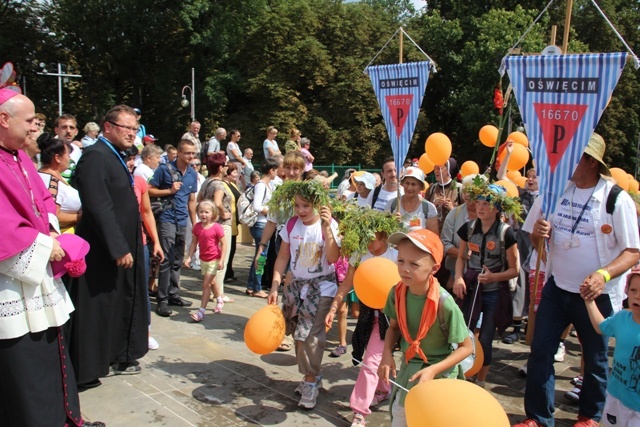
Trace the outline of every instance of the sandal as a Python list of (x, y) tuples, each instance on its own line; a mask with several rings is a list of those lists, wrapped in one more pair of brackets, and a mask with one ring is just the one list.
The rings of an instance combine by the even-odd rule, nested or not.
[(513, 344), (519, 341), (521, 335), (515, 332), (512, 332), (512, 333), (506, 336), (502, 339), (502, 342), (506, 344)]
[(285, 336), (285, 337), (278, 348), (275, 350), (283, 352), (288, 351), (290, 351), (291, 350), (293, 345), (292, 344), (287, 336)]
[(214, 313), (221, 313), (225, 303), (223, 298), (221, 297), (219, 297), (216, 302), (216, 306), (214, 310)]
[(226, 303), (231, 303), (235, 302), (235, 300), (225, 295), (225, 296), (222, 297), (223, 302)]
[(362, 414), (356, 413), (355, 412), (353, 418), (352, 422), (351, 427), (365, 427), (366, 425), (365, 418)]
[(331, 352), (329, 356), (335, 358), (340, 357), (345, 354), (347, 350), (346, 346), (339, 345), (333, 350)]
[(203, 311), (199, 310), (190, 315), (193, 321), (197, 323), (201, 322), (203, 320), (204, 316), (205, 313)]
[(254, 295), (254, 291), (252, 290), (247, 289), (245, 292), (247, 294), (245, 295), (252, 296)]
[(257, 292), (253, 294), (254, 297), (263, 298), (267, 298), (268, 296), (268, 294), (266, 292), (261, 290), (262, 291)]

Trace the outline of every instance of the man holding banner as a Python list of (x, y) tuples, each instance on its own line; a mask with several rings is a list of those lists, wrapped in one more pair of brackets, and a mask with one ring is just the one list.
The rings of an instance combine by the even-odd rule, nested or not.
[(601, 177), (610, 173), (602, 158), (605, 150), (604, 139), (594, 132), (562, 196), (558, 199), (555, 210), (547, 222), (542, 217), (543, 196), (536, 199), (529, 215), (539, 218), (530, 231), (534, 246), (539, 247), (541, 239), (549, 239), (549, 253), (547, 267), (548, 280), (544, 287), (535, 322), (535, 327), (529, 360), (525, 400), (526, 420), (515, 426), (520, 427), (553, 426), (555, 383), (553, 363), (562, 332), (570, 324), (574, 325), (582, 345), (585, 372), (579, 404), (577, 427), (597, 427), (604, 407), (608, 368), (608, 338), (597, 333), (592, 326), (583, 300), (594, 300), (605, 319), (622, 308), (624, 277), (627, 271), (638, 262), (640, 244), (635, 206), (628, 193), (618, 192), (612, 181)]

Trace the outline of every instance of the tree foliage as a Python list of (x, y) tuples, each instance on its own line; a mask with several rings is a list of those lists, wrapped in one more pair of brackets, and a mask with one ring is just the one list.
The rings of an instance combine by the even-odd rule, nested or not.
[[(195, 69), (196, 117), (204, 124), (201, 139), (209, 138), (217, 126), (242, 129), (242, 147), (252, 146), (258, 154), (268, 125), (279, 127), (282, 144), (291, 127), (299, 128), (311, 141), (316, 163), (361, 164), (374, 167), (391, 153), (387, 133), (365, 67), (401, 25), (438, 65), (438, 72), (431, 75), (410, 151), (412, 158), (423, 154), (423, 141), (431, 132), (442, 131), (451, 137), (456, 158), (486, 163), (491, 154), (477, 142), (477, 132), (483, 124), (499, 122), (493, 106), (493, 88), (501, 82), (497, 71), (502, 58), (549, 1), (545, 0), (430, 0), (422, 10), (415, 10), (410, 0), (366, 0), (354, 3), (336, 0), (129, 0), (5, 0), (0, 3), (0, 60), (13, 61), (37, 108), (53, 118), (57, 113), (57, 80), (39, 74), (41, 62), (51, 69), (59, 62), (83, 77), (63, 83), (64, 110), (77, 116), (80, 123), (98, 120), (113, 104), (126, 103), (143, 109), (143, 124), (164, 143), (175, 143), (188, 125), (191, 111), (180, 106), (181, 88), (191, 84), (191, 68)], [(608, 143), (607, 160), (630, 171), (635, 161), (635, 146), (640, 128), (639, 103), (640, 87), (636, 71), (628, 65), (598, 128)], [(573, 52), (605, 52), (625, 49), (589, 0), (574, 0), (569, 50)], [(640, 4), (623, 0), (602, 0), (598, 3), (633, 49), (640, 46)], [(549, 44), (550, 25), (558, 24), (558, 45), (562, 39), (566, 1), (556, 1), (520, 44), (521, 52), (536, 53)], [(399, 39), (393, 38), (374, 64), (398, 62)], [(405, 39), (403, 61), (425, 60), (423, 54)], [(513, 126), (520, 124), (516, 105), (512, 104)], [(509, 83), (506, 78), (501, 83), (504, 90)]]

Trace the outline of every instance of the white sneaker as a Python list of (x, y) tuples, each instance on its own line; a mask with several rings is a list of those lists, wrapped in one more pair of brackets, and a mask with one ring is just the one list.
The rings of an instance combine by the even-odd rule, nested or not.
[[(305, 383), (304, 376), (303, 378), (298, 385), (295, 390), (296, 394), (300, 395), (302, 394), (302, 390)], [(318, 375), (320, 376), (316, 376), (316, 387), (318, 390), (323, 388), (322, 375)]]
[(563, 343), (561, 342), (559, 345), (558, 349), (554, 357), (555, 362), (560, 362), (564, 361), (564, 360), (566, 353), (565, 347)]
[(319, 393), (318, 389), (314, 383), (309, 383), (305, 382), (302, 388), (302, 395), (300, 400), (298, 406), (308, 409), (313, 409), (316, 405), (316, 400)]
[(149, 350), (157, 350), (159, 347), (159, 343), (153, 337), (149, 336), (148, 339), (148, 346)]
[(518, 374), (523, 377), (527, 377), (527, 364), (526, 362), (523, 366), (518, 369)]

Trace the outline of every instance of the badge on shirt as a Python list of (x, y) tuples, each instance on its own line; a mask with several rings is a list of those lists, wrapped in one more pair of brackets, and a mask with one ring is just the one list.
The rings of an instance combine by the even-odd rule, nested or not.
[(605, 234), (610, 234), (613, 230), (612, 226), (609, 224), (603, 224), (601, 227), (601, 231)]
[(486, 243), (486, 248), (491, 251), (495, 249), (496, 245), (497, 244), (493, 241), (490, 241)]
[(474, 243), (470, 242), (469, 243), (468, 245), (470, 250), (474, 252), (480, 252), (480, 249), (478, 245)]
[(409, 227), (412, 228), (417, 227), (421, 227), (421, 219), (417, 217), (415, 217), (409, 220)]

